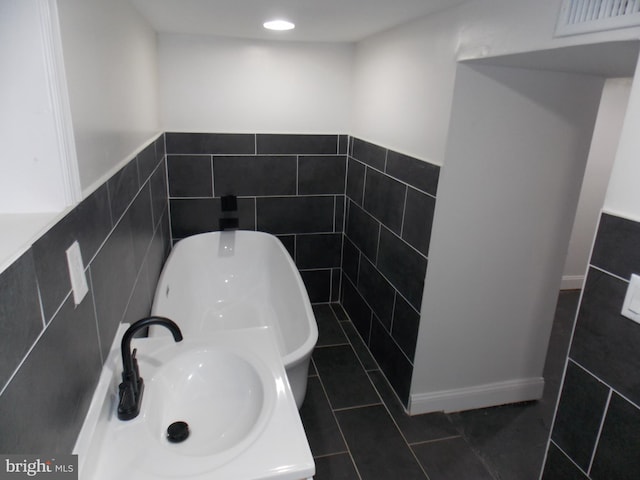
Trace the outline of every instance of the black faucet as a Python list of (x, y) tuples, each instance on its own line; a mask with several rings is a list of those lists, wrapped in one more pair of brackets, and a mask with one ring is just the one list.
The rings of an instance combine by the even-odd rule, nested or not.
[(132, 324), (126, 331), (123, 336), (121, 344), (121, 349), (123, 365), (122, 382), (119, 386), (118, 418), (121, 420), (130, 420), (136, 417), (139, 413), (144, 387), (143, 379), (140, 377), (138, 365), (136, 357), (136, 348), (132, 353), (130, 349), (131, 344), (131, 340), (136, 332), (151, 325), (162, 325), (170, 330), (175, 341), (179, 343), (183, 339), (182, 334), (177, 324), (168, 318), (155, 316), (151, 316), (139, 320)]

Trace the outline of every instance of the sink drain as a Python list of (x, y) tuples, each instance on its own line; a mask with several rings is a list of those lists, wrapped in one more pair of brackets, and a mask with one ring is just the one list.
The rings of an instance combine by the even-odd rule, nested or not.
[(167, 429), (167, 438), (169, 442), (174, 443), (178, 443), (182, 442), (188, 438), (189, 434), (189, 427), (187, 423), (183, 421), (178, 421), (171, 424)]

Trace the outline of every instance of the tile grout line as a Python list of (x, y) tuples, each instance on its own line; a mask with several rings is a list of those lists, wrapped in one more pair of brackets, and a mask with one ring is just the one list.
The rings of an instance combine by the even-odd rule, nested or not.
[[(572, 464), (582, 473), (587, 477), (588, 477), (587, 473), (585, 472), (584, 472), (583, 468), (578, 465), (553, 439), (550, 439), (549, 443), (549, 447), (550, 445), (554, 445), (565, 457), (568, 461)], [(541, 469), (541, 476), (544, 472), (544, 463)]]
[(408, 443), (408, 445), (412, 447), (421, 445), (437, 443), (443, 441), (445, 441), (460, 438), (465, 438), (460, 434), (456, 435), (453, 435), (441, 438)]
[(636, 402), (629, 399), (626, 395), (621, 393), (617, 389), (610, 385), (580, 363), (571, 357), (569, 356), (567, 359), (567, 363), (572, 363), (574, 364), (604, 385), (613, 392), (622, 398), (637, 409), (640, 410), (640, 406)]
[(390, 335), (393, 335), (393, 331), (394, 327), (396, 314), (397, 300), (398, 294), (396, 290), (394, 288), (394, 294), (393, 305), (391, 315), (391, 321), (390, 325), (389, 330)]
[[(391, 412), (384, 398), (375, 384), (372, 380), (369, 372), (378, 371), (382, 374), (383, 380), (389, 384), (389, 382), (381, 368), (374, 370), (369, 371), (365, 369), (369, 381), (372, 386), (381, 400), (381, 402), (410, 451), (415, 460), (427, 479), (430, 478), (422, 464), (413, 450), (412, 445), (416, 445), (428, 443), (434, 443), (440, 441), (456, 438), (465, 438), (462, 434), (450, 436), (444, 438), (419, 442), (410, 443)], [(496, 478), (493, 472), (475, 452), (469, 445), (470, 451), (481, 463), (487, 472), (492, 478)], [(360, 364), (364, 368), (363, 364), (352, 345), (349, 336), (347, 335), (352, 348)], [(389, 385), (390, 390), (396, 395), (396, 399), (402, 406), (402, 403), (391, 386)], [(373, 358), (374, 361), (377, 365), (377, 361)], [(356, 329), (356, 334), (359, 334)]]
[(366, 164), (364, 165), (365, 169), (363, 177), (363, 188), (362, 190), (361, 201), (362, 208), (364, 211), (365, 207), (364, 208), (365, 200), (366, 188), (367, 170), (367, 166)]
[[(357, 359), (363, 369), (367, 374), (369, 381), (373, 384), (368, 373), (378, 371), (382, 374), (385, 380), (389, 385), (398, 402), (402, 405), (402, 402), (397, 395), (395, 391), (391, 386), (382, 369), (373, 355), (363, 337), (362, 337), (345, 310), (345, 313), (349, 319), (346, 321), (338, 321)], [(367, 369), (352, 344), (349, 336), (344, 329), (342, 324), (347, 322), (351, 324), (357, 336), (359, 336), (377, 368), (371, 369)], [(374, 384), (374, 388), (378, 394), (382, 401), (386, 405), (382, 396), (381, 396)]]
[(348, 454), (359, 480), (363, 480), (357, 465), (344, 435), (342, 428), (339, 423), (336, 415), (328, 395), (327, 394), (325, 386), (319, 371), (316, 366), (312, 358), (315, 370), (318, 374), (318, 379), (321, 387), (331, 411), (332, 415), (344, 444), (347, 449)]
[(332, 198), (334, 199), (333, 206), (333, 232), (336, 233), (337, 233), (336, 229), (337, 223), (337, 197), (335, 196)]
[(326, 454), (313, 456), (314, 459), (319, 459), (331, 457), (340, 455), (349, 454), (349, 451), (347, 450), (343, 450), (345, 451), (334, 452)]
[[(357, 288), (357, 285), (354, 285), (351, 279), (346, 275), (346, 276), (349, 281), (354, 287), (358, 294), (368, 307), (371, 311), (372, 319), (374, 318), (379, 321), (382, 327), (399, 349), (403, 355), (411, 365), (413, 369), (414, 365), (414, 361), (410, 359), (403, 349), (398, 343), (396, 339), (388, 329), (385, 326), (375, 314), (374, 310), (366, 299), (362, 296)], [(394, 288), (396, 294), (403, 298), (407, 303), (409, 303), (399, 291), (395, 290), (395, 286)], [(369, 337), (369, 341), (365, 342), (368, 348), (370, 341), (371, 332), (372, 328), (370, 328)]]
[[(33, 343), (24, 355), (22, 359), (17, 366), (11, 375), (10, 375), (2, 388), (0, 388), (0, 396), (2, 396), (11, 383), (18, 374), (23, 365), (36, 347), (41, 338), (43, 337), (56, 315), (54, 314), (51, 321), (47, 325), (47, 326), (41, 330), (39, 334), (36, 338)], [(68, 299), (72, 292), (69, 292), (65, 298), (65, 302)]]
[(382, 229), (382, 222), (378, 222), (378, 231), (376, 248), (376, 252), (374, 261), (372, 262), (375, 268), (379, 271), (378, 265), (378, 261), (380, 254), (380, 244)]
[[(351, 155), (347, 155), (352, 159), (358, 162), (364, 166), (372, 169), (404, 185), (430, 197), (436, 200), (437, 196), (426, 191), (392, 175), (356, 158)], [(430, 164), (436, 166), (438, 165), (432, 164)], [(428, 161), (424, 163), (429, 163)], [(437, 167), (441, 168), (440, 166)]]
[[(569, 365), (571, 348), (577, 327), (580, 310), (585, 293), (585, 289), (583, 287), (580, 291), (579, 298), (572, 317), (571, 330), (568, 341), (566, 356), (564, 360), (558, 388), (558, 392), (553, 411), (553, 415), (549, 429), (549, 433), (542, 461), (542, 465), (539, 476), (539, 480), (541, 480), (544, 472), (544, 467), (547, 461), (550, 446), (552, 442), (551, 436), (555, 427), (557, 414), (559, 409), (562, 392), (565, 384), (566, 375)], [(602, 216), (598, 217), (598, 223), (596, 226), (596, 232), (599, 228)], [(591, 249), (593, 249), (595, 238), (594, 237)], [(590, 264), (586, 267), (588, 272)]]
[(374, 403), (369, 403), (357, 405), (354, 405), (346, 407), (341, 407), (333, 409), (331, 409), (335, 412), (342, 412), (355, 410), (359, 409), (364, 408), (379, 406), (383, 404), (383, 403), (382, 399), (380, 402)]
[(215, 187), (215, 173), (214, 168), (215, 170), (214, 161), (214, 157), (212, 154), (210, 159), (211, 171), (211, 184), (212, 190), (211, 188), (212, 194), (212, 198), (215, 198), (215, 192), (216, 194)]
[(373, 370), (367, 370), (363, 362), (353, 345), (349, 336), (343, 327), (343, 323), (348, 323), (344, 321), (339, 322), (342, 329), (349, 342), (349, 345), (356, 358), (358, 362), (365, 372), (372, 371), (376, 371), (381, 370), (376, 360), (368, 349), (368, 347), (366, 343), (351, 320), (349, 320), (349, 323), (353, 328), (355, 332), (360, 338), (363, 344), (369, 353), (371, 357), (377, 368)]
[(350, 199), (358, 208), (359, 208), (375, 222), (379, 224), (380, 228), (383, 227), (392, 234), (399, 240), (409, 247), (426, 260), (429, 258), (422, 252), (409, 243), (381, 221), (362, 206), (358, 205), (357, 203)]
[[(39, 342), (63, 308), (65, 304), (73, 294), (71, 288), (66, 294), (54, 312), (53, 312), (49, 321), (45, 318), (44, 307), (41, 298), (41, 293), (39, 287), (39, 281), (36, 275), (36, 280), (37, 292), (40, 302), (41, 317), (43, 322), (43, 327), (26, 353), (0, 390), (0, 396), (4, 393), (30, 355), (36, 347)], [(88, 280), (91, 285), (90, 289), (92, 305), (97, 327), (98, 319), (95, 303), (95, 299), (92, 274), (91, 271), (91, 264), (102, 248), (113, 231), (113, 228), (107, 236), (104, 242), (98, 248), (96, 253), (89, 262), (84, 265), (84, 273), (90, 275)], [(143, 269), (144, 263), (152, 242), (150, 242), (145, 253), (140, 269), (136, 274), (136, 279), (131, 293), (127, 302), (127, 308), (139, 277)], [(100, 332), (97, 328), (97, 335), (99, 354), (103, 363), (104, 361), (100, 339)], [(154, 228), (154, 236), (156, 231)], [(136, 196), (140, 193), (141, 189)], [(123, 316), (126, 311), (126, 307)]]
[(610, 388), (608, 396), (603, 412), (602, 417), (599, 428), (591, 454), (591, 456), (587, 472), (587, 476), (591, 476), (593, 464), (595, 460), (596, 454), (600, 441), (605, 422), (609, 412), (609, 408), (610, 404), (613, 394), (613, 389)]
[[(343, 272), (344, 252), (345, 236), (344, 231), (341, 235), (341, 240), (340, 245), (341, 243), (340, 257), (339, 280), (338, 297), (338, 301), (337, 299), (338, 303), (342, 297), (342, 282)], [(332, 310), (333, 312), (333, 307)]]
[[(623, 278), (611, 272), (590, 263), (588, 266), (589, 267), (600, 272), (608, 275), (614, 278), (624, 282), (628, 284), (629, 284), (631, 280)], [(587, 273), (588, 275), (588, 270)]]
[(345, 346), (349, 345), (348, 340), (347, 338), (347, 342), (343, 343), (330, 344), (324, 345), (317, 345), (313, 348), (325, 348), (336, 347)]
[[(416, 313), (420, 314), (421, 312), (415, 308), (411, 302), (405, 297), (403, 293), (399, 291), (393, 283), (386, 277), (384, 273), (380, 272), (376, 265), (356, 246), (360, 254), (364, 256), (373, 264), (377, 271), (389, 284)], [(346, 275), (352, 283), (353, 284), (353, 280), (347, 275)], [(357, 283), (353, 286), (357, 288)], [(367, 302), (367, 304), (371, 309), (371, 307)], [(366, 302), (364, 298), (362, 299)], [(358, 280), (359, 282), (359, 277)]]
[[(367, 380), (380, 400), (380, 402), (371, 404), (361, 405), (337, 409), (332, 409), (335, 418), (335, 412), (354, 410), (356, 409), (381, 405), (386, 411), (408, 449), (409, 449), (411, 455), (424, 475), (427, 480), (431, 479), (420, 462), (410, 445), (384, 400), (384, 398), (371, 379), (371, 377), (362, 363), (362, 361), (353, 347), (351, 340), (345, 331), (340, 321), (333, 311), (332, 313), (335, 319), (338, 323), (343, 331), (350, 347), (356, 359), (365, 373)], [(381, 370), (378, 364), (378, 371), (382, 372), (382, 368)], [(377, 361), (372, 357), (373, 360), (377, 366)], [(323, 387), (322, 379), (320, 376), (320, 382)], [(345, 444), (349, 447), (345, 439)], [(385, 381), (388, 381), (385, 376)], [(326, 400), (329, 400), (328, 395)], [(340, 428), (339, 423), (337, 428)], [(342, 434), (342, 429), (339, 430)], [(337, 418), (336, 419), (336, 423), (338, 423)], [(355, 466), (355, 460), (353, 462)]]
[(406, 211), (408, 195), (408, 188), (405, 188), (404, 202), (402, 212), (402, 219), (400, 231), (400, 238), (402, 238), (404, 234), (405, 221), (406, 217)]
[[(411, 455), (414, 459), (427, 480), (430, 480), (430, 478), (426, 471), (424, 467), (417, 457), (413, 449), (407, 439), (404, 433), (399, 426), (395, 418), (392, 414), (383, 397), (378, 389), (372, 380), (368, 373), (367, 374), (370, 383), (380, 398), (383, 406), (388, 415), (391, 419), (396, 429), (400, 435), (408, 449)], [(385, 380), (388, 381), (382, 372), (382, 370), (380, 370)]]
[(103, 366), (107, 359), (108, 353), (105, 357), (102, 347), (102, 341), (100, 333), (99, 322), (96, 304), (94, 291), (94, 287), (93, 274), (90, 267), (88, 267), (89, 277), (89, 283), (91, 286), (92, 306), (94, 315), (95, 326), (97, 335), (99, 353)]

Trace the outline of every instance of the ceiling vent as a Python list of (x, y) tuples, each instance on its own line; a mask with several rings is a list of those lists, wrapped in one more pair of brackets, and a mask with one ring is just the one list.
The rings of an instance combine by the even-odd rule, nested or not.
[(555, 32), (555, 36), (564, 36), (636, 26), (640, 26), (640, 0), (564, 0), (562, 5)]

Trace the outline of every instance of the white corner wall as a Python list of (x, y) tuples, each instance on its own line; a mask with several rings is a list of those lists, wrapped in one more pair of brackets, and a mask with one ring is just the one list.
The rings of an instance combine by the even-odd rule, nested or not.
[(310, 133), (348, 133), (352, 80), (353, 46), (349, 44), (299, 43), (258, 41), (189, 35), (162, 34), (159, 38), (159, 68), (162, 130), (169, 131), (215, 132)]
[[(48, 37), (45, 25), (51, 27), (56, 20), (48, 9), (48, 2), (40, 0), (5, 0), (0, 3), (0, 63), (2, 70), (0, 77), (0, 142), (2, 146), (0, 185), (0, 214), (30, 214), (38, 212), (59, 212), (69, 205), (70, 197), (64, 177), (66, 169), (59, 145), (57, 118), (54, 106), (52, 83), (54, 73), (50, 64), (53, 38)], [(11, 234), (10, 228), (6, 228), (4, 236)]]
[(640, 174), (640, 131), (640, 60), (633, 81), (624, 124), (621, 135), (615, 162), (608, 187), (603, 209), (609, 213), (636, 221), (640, 221), (640, 189), (638, 185)]
[[(543, 0), (535, 2), (514, 2), (510, 0), (487, 0), (480, 2), (471, 2), (412, 22), (371, 37), (357, 44), (354, 69), (353, 135), (424, 160), (443, 166), (436, 215), (455, 223), (458, 213), (455, 209), (439, 214), (442, 197), (446, 192), (449, 156), (447, 148), (458, 61), (573, 46), (638, 39), (640, 28), (626, 28), (613, 31), (558, 38), (552, 37), (562, 0)], [(425, 294), (425, 307), (421, 315), (421, 329), (414, 366), (412, 395), (437, 397), (436, 391), (449, 395), (453, 389), (464, 397), (474, 395), (492, 385), (497, 397), (505, 398), (502, 392), (520, 390), (526, 396), (541, 389), (541, 377), (521, 384), (501, 380), (510, 376), (499, 368), (495, 371), (503, 378), (492, 377), (479, 365), (477, 378), (438, 375), (434, 370), (452, 361), (452, 370), (445, 370), (449, 375), (473, 356), (474, 348), (459, 357), (451, 353), (465, 350), (453, 347), (460, 338), (470, 338), (482, 332), (481, 321), (473, 325), (477, 330), (455, 329), (456, 322), (461, 322), (445, 299), (455, 295), (464, 304), (472, 299), (489, 304), (504, 296), (494, 291), (491, 296), (481, 295), (484, 282), (475, 277), (475, 283), (467, 280), (465, 262), (446, 254), (441, 258), (433, 243), (452, 241), (452, 231), (434, 223)], [(640, 127), (640, 91), (635, 101), (630, 99), (625, 125), (628, 139), (622, 141), (618, 156), (625, 157), (615, 169), (604, 206), (610, 210), (622, 211), (629, 216), (640, 216), (638, 196), (640, 191), (632, 186), (632, 178), (638, 178), (639, 166), (633, 155), (639, 146), (632, 132)], [(539, 306), (536, 301), (550, 294), (532, 288), (528, 300), (520, 296), (500, 307), (507, 311), (509, 304), (529, 315)], [(460, 234), (488, 237), (495, 234), (490, 223), (485, 225), (477, 218), (470, 218), (473, 222), (467, 225), (458, 224)], [(478, 164), (470, 159), (467, 171), (459, 171), (460, 186), (472, 183), (474, 175), (486, 176), (487, 171), (477, 171)], [(527, 369), (540, 362), (539, 354), (546, 349), (545, 333), (535, 330), (532, 335), (540, 350), (530, 365), (519, 364), (515, 368)], [(510, 288), (530, 288), (531, 284), (513, 268), (509, 273)], [(558, 270), (546, 272), (555, 290), (558, 286), (565, 258), (556, 251)], [(561, 239), (566, 247), (573, 218), (565, 217), (561, 227), (567, 236)], [(516, 339), (512, 349), (521, 353), (534, 351)], [(555, 306), (555, 298), (545, 298), (543, 317)], [(518, 234), (527, 229), (527, 220), (521, 219), (512, 231)], [(439, 288), (431, 291), (430, 276), (443, 278)], [(504, 339), (510, 334), (508, 329), (497, 333)], [(504, 257), (495, 253), (496, 262), (505, 262)], [(457, 193), (468, 199), (462, 186)], [(465, 244), (462, 248), (474, 250), (473, 246)], [(508, 282), (498, 276), (497, 282)], [(507, 364), (512, 360), (505, 357), (503, 361)], [(639, 90), (637, 77), (634, 89)], [(499, 202), (497, 196), (489, 201)], [(453, 336), (449, 343), (446, 334)], [(456, 268), (448, 268), (452, 261)]]
[(439, 165), (444, 165), (446, 143), (457, 61), (475, 59), (575, 45), (622, 40), (634, 40), (640, 37), (640, 28), (626, 28), (613, 31), (557, 38), (552, 38), (562, 0), (541, 0), (533, 2), (506, 0), (485, 0), (469, 2), (457, 7), (424, 17), (359, 42), (356, 47), (354, 74), (354, 96), (351, 133), (358, 137)]
[(542, 374), (563, 265), (603, 83), (598, 77), (512, 68), (460, 64), (457, 73), (445, 164), (440, 179), (423, 301), (410, 404), (411, 414), (442, 410), (455, 411), (539, 398), (544, 384)]
[(131, 158), (132, 154), (159, 132), (156, 39), (155, 32), (127, 0), (58, 0), (61, 33), (81, 185), (84, 192), (88, 193), (110, 176), (118, 165)]
[(583, 283), (599, 219), (616, 154), (629, 99), (632, 78), (613, 78), (606, 80), (603, 91), (580, 195), (563, 274), (561, 289), (581, 289)]
[(456, 36), (447, 25), (431, 22), (428, 18), (358, 43), (355, 59), (352, 132), (354, 136), (439, 165), (443, 164), (446, 135), (448, 127), (456, 64)]

